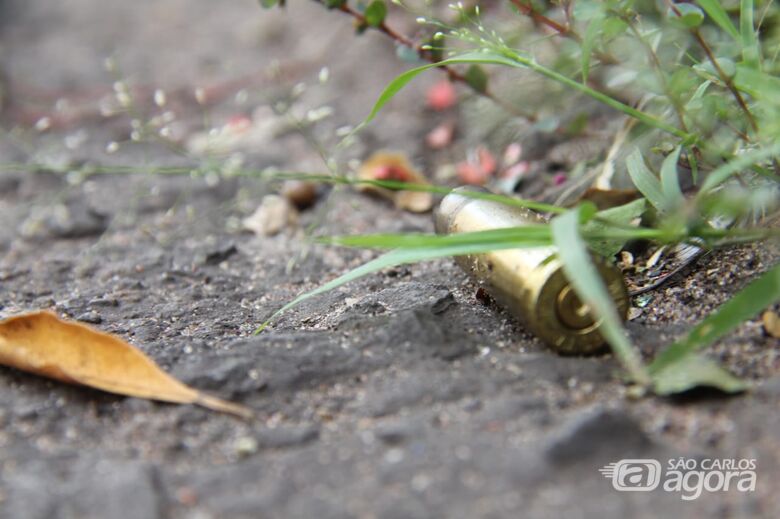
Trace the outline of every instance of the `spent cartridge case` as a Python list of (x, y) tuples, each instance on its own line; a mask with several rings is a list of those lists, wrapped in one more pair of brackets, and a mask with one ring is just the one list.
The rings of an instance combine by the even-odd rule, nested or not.
[[(588, 307), (582, 303), (569, 283), (553, 246), (500, 250), (456, 257), (456, 262), (492, 295), (494, 299), (516, 317), (531, 331), (551, 347), (563, 354), (587, 354), (599, 350), (605, 342)], [(436, 232), (443, 234), (470, 232), (543, 223), (544, 219), (533, 211), (492, 201), (465, 196), (463, 191), (475, 189), (463, 187), (453, 191), (444, 198), (435, 214)], [(593, 255), (593, 261), (604, 281), (621, 317), (625, 319), (628, 308), (628, 295), (622, 274), (615, 266)]]

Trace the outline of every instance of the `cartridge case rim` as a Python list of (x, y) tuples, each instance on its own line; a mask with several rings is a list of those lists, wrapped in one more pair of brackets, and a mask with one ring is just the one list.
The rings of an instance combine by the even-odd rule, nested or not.
[[(592, 353), (601, 349), (605, 341), (599, 329), (600, 321), (578, 314), (583, 306), (570, 283), (556, 254), (556, 248), (551, 246), (509, 249), (455, 257), (456, 262), (491, 293), (494, 298), (505, 307), (543, 341), (561, 353), (568, 354)], [(451, 191), (442, 201), (435, 214), (436, 232), (447, 234), (539, 223), (544, 221), (541, 216), (529, 210), (462, 195), (463, 190), (475, 190), (468, 186)], [(603, 259), (593, 256), (594, 263), (604, 281), (622, 319), (626, 318), (628, 310), (628, 295), (622, 275), (614, 266)], [(487, 192), (484, 188), (476, 191)]]

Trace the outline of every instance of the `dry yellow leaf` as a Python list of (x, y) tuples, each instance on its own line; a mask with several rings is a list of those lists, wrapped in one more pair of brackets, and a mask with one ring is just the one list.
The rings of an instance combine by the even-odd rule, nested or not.
[(52, 313), (42, 311), (16, 316), (0, 321), (0, 364), (68, 383), (84, 385), (117, 394), (175, 403), (189, 403), (247, 418), (252, 414), (248, 408), (207, 395), (185, 385), (166, 373), (141, 351), (114, 335), (98, 331), (88, 326), (75, 322), (62, 320)]

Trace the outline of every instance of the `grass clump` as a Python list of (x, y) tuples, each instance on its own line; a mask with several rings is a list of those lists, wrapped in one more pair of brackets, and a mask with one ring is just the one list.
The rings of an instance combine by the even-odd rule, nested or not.
[[(628, 241), (640, 239), (668, 245), (691, 243), (707, 249), (738, 241), (777, 238), (778, 231), (760, 226), (761, 217), (777, 209), (780, 142), (780, 9), (769, 1), (687, 2), (624, 0), (560, 2), (513, 0), (507, 3), (515, 18), (482, 13), (478, 4), (449, 4), (449, 16), (433, 2), (417, 7), (398, 0), (396, 11), (415, 18), (427, 31), (415, 42), (387, 26), (384, 1), (370, 2), (320, 2), (355, 19), (358, 31), (379, 30), (417, 58), (418, 65), (390, 81), (358, 129), (370, 123), (415, 77), (434, 69), (444, 69), (452, 80), (466, 84), (478, 94), (506, 105), (494, 94), (483, 66), (529, 70), (566, 92), (573, 102), (585, 96), (612, 109), (615, 117), (624, 117), (629, 134), (621, 146), (617, 168), (625, 172), (644, 198), (631, 204), (599, 213), (587, 202), (573, 208), (547, 206), (502, 195), (490, 195), (497, 202), (535, 207), (554, 216), (547, 225), (447, 236), (409, 234), (335, 237), (323, 241), (342, 246), (382, 248), (392, 251), (290, 302), (283, 311), (312, 296), (389, 266), (441, 257), (505, 248), (558, 244), (564, 268), (577, 293), (602, 320), (602, 331), (632, 381), (642, 388), (666, 395), (704, 385), (737, 392), (745, 385), (712, 361), (700, 356), (699, 351), (780, 298), (779, 271), (777, 265), (744, 289), (681, 340), (662, 351), (651, 364), (645, 365), (623, 329), (604, 286), (590, 262), (588, 249), (611, 257)], [(511, 112), (534, 123), (540, 117), (523, 106), (515, 106)], [(398, 185), (392, 186), (446, 193), (446, 188)], [(684, 188), (680, 173), (689, 168), (693, 186)], [(555, 52), (537, 52), (539, 47), (555, 40)], [(630, 225), (639, 216), (644, 214), (643, 225)]]

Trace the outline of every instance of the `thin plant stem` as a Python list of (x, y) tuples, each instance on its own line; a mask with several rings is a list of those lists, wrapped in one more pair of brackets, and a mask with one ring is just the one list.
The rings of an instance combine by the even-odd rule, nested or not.
[[(581, 44), (583, 40), (580, 34), (573, 30), (569, 24), (565, 26), (538, 12), (529, 4), (521, 0), (509, 0), (522, 14), (528, 17), (538, 25), (544, 25), (556, 31), (559, 36), (571, 39), (576, 42)], [(619, 61), (612, 56), (603, 52), (597, 51), (593, 54), (604, 64), (615, 64)]]
[(510, 60), (516, 62), (518, 66), (526, 67), (575, 90), (579, 91), (647, 125), (664, 131), (682, 139), (686, 142), (693, 142), (697, 140), (696, 135), (691, 134), (653, 116), (619, 101), (610, 96), (572, 79), (556, 71), (539, 64), (534, 60), (523, 56), (508, 48), (495, 49)]
[[(758, 133), (758, 127), (755, 119), (753, 115), (739, 91), (736, 87), (732, 79), (721, 68), (710, 47), (703, 38), (698, 28), (692, 28), (691, 33), (710, 61), (720, 78), (734, 97), (747, 118), (750, 125), (754, 132)], [(677, 16), (682, 16), (681, 12), (675, 4), (669, 0), (667, 0), (667, 5), (674, 11)]]

